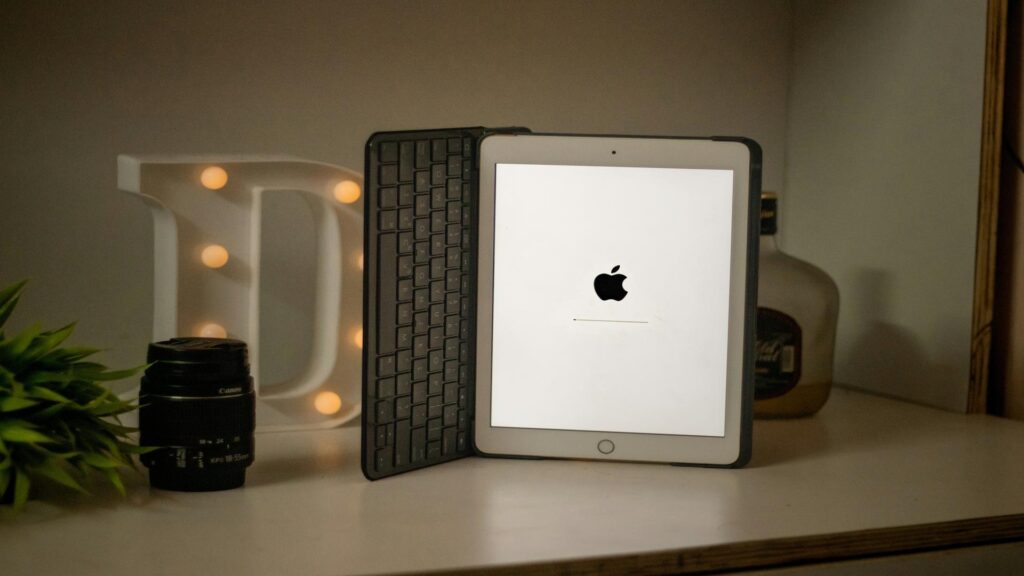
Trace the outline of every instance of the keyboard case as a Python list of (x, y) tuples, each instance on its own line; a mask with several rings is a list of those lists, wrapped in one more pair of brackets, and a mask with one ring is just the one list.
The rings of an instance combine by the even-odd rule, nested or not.
[(475, 348), (476, 205), (478, 192), (478, 142), (484, 134), (526, 132), (523, 128), (492, 129), (474, 127), (466, 128), (373, 133), (367, 142), (365, 152), (363, 375), (361, 462), (364, 475), (372, 480), (472, 455)]

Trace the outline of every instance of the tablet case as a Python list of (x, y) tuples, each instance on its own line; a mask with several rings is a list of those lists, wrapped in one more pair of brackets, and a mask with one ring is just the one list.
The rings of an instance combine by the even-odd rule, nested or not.
[[(389, 413), (391, 397), (381, 399), (378, 389), (377, 339), (381, 296), (376, 263), (380, 250), (379, 240), (381, 233), (381, 196), (382, 178), (391, 179), (389, 162), (382, 162), (379, 147), (384, 142), (401, 142), (458, 138), (472, 140), (474, 161), (471, 173), (465, 174), (471, 183), (469, 194), (471, 209), (470, 227), (472, 254), (476, 255), (477, 243), (476, 217), (479, 175), (479, 142), (485, 135), (499, 133), (528, 133), (526, 127), (491, 129), (476, 127), (468, 128), (414, 131), (377, 132), (368, 139), (365, 151), (365, 170), (366, 194), (364, 220), (364, 242), (365, 250), (364, 281), (363, 413), (361, 428), (361, 463), (364, 476), (373, 480), (476, 454), (491, 456), (477, 451), (473, 440), (475, 380), (471, 377), (475, 364), (475, 282), (468, 294), (474, 302), (468, 341), (470, 374), (468, 398), (464, 405), (468, 420), (467, 442), (456, 450), (443, 454), (423, 454), (419, 461), (400, 462), (383, 470), (378, 461), (396, 441), (389, 434), (399, 437), (406, 429), (397, 430), (393, 414)], [(664, 138), (739, 142), (746, 146), (750, 154), (747, 269), (740, 449), (737, 460), (727, 465), (678, 463), (672, 465), (723, 468), (738, 468), (747, 464), (751, 455), (753, 407), (753, 376), (759, 240), (762, 151), (757, 142), (747, 137), (668, 137)], [(537, 459), (538, 457), (511, 457)]]

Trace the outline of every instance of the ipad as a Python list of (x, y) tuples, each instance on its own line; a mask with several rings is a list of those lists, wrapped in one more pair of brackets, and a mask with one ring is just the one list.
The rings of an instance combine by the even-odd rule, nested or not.
[(668, 138), (536, 134), (487, 136), (480, 143), (478, 294), (474, 440), (476, 450), (483, 455), (601, 459), (735, 467), (745, 465), (750, 453), (753, 353), (760, 181), (760, 149), (752, 140), (740, 138)]

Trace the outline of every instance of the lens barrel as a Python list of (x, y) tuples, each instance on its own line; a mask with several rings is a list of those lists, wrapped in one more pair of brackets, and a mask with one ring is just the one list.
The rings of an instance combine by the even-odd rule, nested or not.
[(246, 469), (254, 460), (255, 400), (246, 344), (238, 340), (211, 338), (177, 338), (149, 344), (147, 359), (150, 364), (141, 380), (139, 417), (140, 445), (159, 448), (140, 457), (141, 462), (149, 469), (150, 483), (155, 488), (180, 491), (208, 491), (229, 489), (244, 485)]

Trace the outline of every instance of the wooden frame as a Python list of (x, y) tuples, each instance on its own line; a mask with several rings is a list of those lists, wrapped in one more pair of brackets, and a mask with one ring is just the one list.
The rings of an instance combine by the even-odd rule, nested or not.
[(992, 350), (992, 331), (996, 278), (996, 248), (1000, 179), (1007, 22), (1008, 0), (988, 0), (986, 49), (982, 120), (981, 157), (973, 310), (972, 317), (970, 374), (967, 407), (968, 413), (984, 413), (988, 411), (989, 372)]

